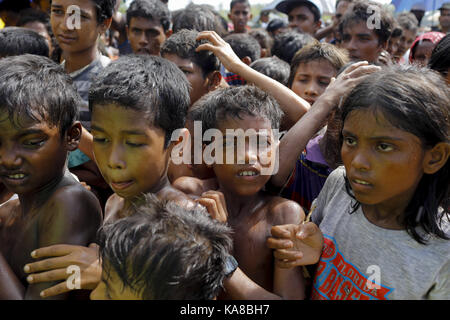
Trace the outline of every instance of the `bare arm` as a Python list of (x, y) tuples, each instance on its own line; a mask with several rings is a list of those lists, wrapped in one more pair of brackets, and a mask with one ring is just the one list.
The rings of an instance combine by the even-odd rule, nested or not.
[(271, 183), (277, 187), (282, 187), (285, 183), (295, 166), (297, 160), (309, 141), (320, 128), (324, 125), (327, 118), (333, 109), (339, 105), (339, 101), (347, 94), (367, 75), (373, 72), (380, 70), (380, 67), (369, 65), (366, 61), (356, 63), (349, 67), (336, 79), (332, 79), (332, 81), (323, 94), (318, 99), (313, 106), (286, 134), (280, 141), (279, 154), (279, 169), (276, 175), (272, 176)]
[(24, 287), (10, 267), (3, 255), (1, 251), (0, 252), (0, 300), (22, 300), (24, 295), (25, 289)]
[(309, 103), (300, 97), (287, 87), (276, 81), (258, 72), (247, 65), (240, 60), (233, 51), (230, 45), (221, 38), (218, 34), (213, 31), (204, 31), (199, 34), (197, 40), (206, 39), (210, 43), (201, 45), (197, 49), (197, 51), (206, 50), (212, 51), (222, 62), (226, 69), (243, 77), (246, 81), (254, 84), (274, 97), (278, 102), (286, 117), (287, 123), (290, 126), (295, 123), (308, 111), (310, 107)]
[[(71, 186), (62, 188), (54, 195), (48, 208), (52, 208), (51, 212), (41, 218), (38, 225), (39, 232), (38, 247), (44, 247), (64, 243), (84, 246), (94, 240), (96, 232), (101, 223), (101, 208), (95, 196), (78, 186), (75, 187)], [(41, 297), (46, 297), (45, 290), (58, 284), (57, 280), (62, 280), (55, 277), (55, 273), (50, 273), (47, 282), (40, 282), (36, 281), (36, 276), (32, 275), (33, 279), (30, 283), (25, 293), (24, 299), (37, 299)], [(48, 268), (61, 267), (61, 259), (55, 258), (42, 264)], [(77, 261), (71, 260), (69, 264), (60, 271), (68, 278), (67, 267), (73, 265), (78, 265)], [(60, 295), (55, 298), (62, 299), (67, 298), (67, 295)], [(31, 272), (36, 270), (27, 266)], [(65, 282), (58, 285), (67, 286)], [(35, 254), (32, 258), (36, 258)]]
[(91, 133), (86, 129), (82, 126), (82, 134), (80, 142), (78, 148), (86, 155), (92, 160), (94, 160), (93, 147), (93, 137)]

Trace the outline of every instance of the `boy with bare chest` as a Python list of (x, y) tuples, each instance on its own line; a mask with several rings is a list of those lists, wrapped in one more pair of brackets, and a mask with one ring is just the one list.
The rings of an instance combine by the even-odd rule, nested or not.
[[(274, 265), (273, 251), (266, 246), (266, 241), (270, 234), (271, 227), (287, 221), (295, 221), (299, 223), (304, 220), (304, 213), (300, 206), (294, 202), (278, 197), (270, 196), (262, 190), (274, 171), (275, 158), (277, 145), (277, 133), (282, 113), (275, 100), (262, 90), (249, 86), (242, 86), (233, 88), (219, 89), (206, 95), (199, 102), (203, 107), (196, 109), (203, 114), (193, 118), (201, 119), (206, 133), (211, 133), (215, 140), (206, 148), (203, 154), (206, 163), (210, 162), (207, 157), (211, 156), (215, 159), (211, 165), (219, 183), (219, 192), (212, 191), (205, 193), (199, 201), (211, 211), (211, 207), (223, 206), (222, 214), (215, 218), (227, 223), (233, 230), (234, 249), (233, 254), (239, 264), (241, 271), (263, 292), (272, 298), (299, 299), (304, 298), (304, 290), (303, 277), (300, 268), (292, 268), (288, 272)], [(229, 299), (242, 298), (249, 299), (253, 297), (235, 295), (226, 286), (222, 298)]]
[(42, 290), (50, 284), (27, 284), (24, 266), (32, 260), (30, 253), (39, 247), (62, 243), (85, 245), (94, 240), (96, 232), (101, 223), (101, 208), (96, 198), (68, 173), (66, 166), (67, 153), (77, 149), (81, 134), (81, 125), (75, 119), (80, 98), (71, 84), (70, 79), (61, 67), (46, 58), (28, 55), (2, 59), (0, 63), (0, 181), (9, 191), (18, 195), (18, 199), (6, 202), (0, 208), (0, 287), (0, 299), (38, 299)]

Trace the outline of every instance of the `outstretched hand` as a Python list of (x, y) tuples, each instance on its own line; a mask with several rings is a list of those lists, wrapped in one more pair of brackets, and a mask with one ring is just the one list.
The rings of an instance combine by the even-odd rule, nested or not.
[(216, 191), (208, 191), (202, 194), (201, 198), (200, 198), (195, 201), (204, 206), (207, 210), (212, 218), (221, 222), (225, 223), (227, 222), (228, 214), (225, 199), (223, 193)]
[(271, 228), (272, 237), (267, 238), (267, 246), (272, 249), (275, 249), (274, 254), (276, 265), (281, 268), (292, 268), (298, 266), (310, 265), (318, 262), (321, 255), (323, 244), (323, 236), (317, 225), (312, 222), (310, 222), (298, 225), (292, 224), (275, 226)]
[(371, 65), (366, 61), (361, 61), (353, 64), (346, 68), (337, 78), (333, 78), (323, 94), (319, 98), (317, 101), (327, 101), (330, 105), (334, 106), (338, 105), (340, 99), (344, 99), (351, 91), (354, 88), (368, 75), (381, 70), (381, 67), (373, 65)]
[[(93, 243), (86, 247), (74, 245), (66, 245), (62, 244), (36, 249), (30, 255), (35, 259), (44, 259), (39, 261), (27, 264), (24, 268), (25, 272), (31, 274), (27, 277), (27, 281), (31, 284), (56, 281), (62, 280), (62, 282), (41, 292), (41, 297), (48, 297), (62, 294), (74, 289), (86, 289), (91, 290), (95, 288), (100, 281), (102, 272), (101, 265), (99, 260), (98, 245)], [(79, 288), (74, 288), (68, 285), (67, 280), (71, 275), (69, 271), (71, 266), (77, 266), (80, 270)]]
[(204, 31), (199, 33), (197, 40), (207, 40), (209, 43), (202, 44), (198, 46), (196, 50), (197, 52), (205, 50), (208, 50), (214, 53), (214, 54), (222, 63), (227, 70), (233, 73), (239, 73), (238, 66), (244, 64), (235, 53), (229, 44), (224, 40), (214, 31)]

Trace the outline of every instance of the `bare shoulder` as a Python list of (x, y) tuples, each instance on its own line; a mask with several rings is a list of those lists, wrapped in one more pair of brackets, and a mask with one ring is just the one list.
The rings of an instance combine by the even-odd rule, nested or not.
[(202, 180), (195, 177), (189, 177), (185, 176), (177, 179), (173, 182), (172, 186), (178, 190), (188, 195), (190, 195), (201, 196), (203, 192), (204, 188)]
[(305, 219), (305, 214), (302, 208), (297, 202), (277, 196), (270, 196), (268, 203), (268, 213), (271, 215), (275, 225), (288, 224), (297, 224)]
[(63, 214), (76, 216), (78, 220), (82, 220), (85, 216), (90, 221), (100, 218), (102, 213), (100, 203), (93, 193), (86, 189), (80, 183), (71, 183), (57, 188), (47, 202), (46, 207), (53, 207), (55, 210), (50, 210), (56, 212)]
[(105, 205), (104, 222), (102, 223), (107, 223), (115, 221), (121, 218), (118, 215), (124, 204), (124, 199), (116, 194), (117, 193), (113, 193), (108, 199)]
[(196, 203), (185, 193), (175, 188), (171, 185), (171, 186), (166, 187), (157, 193), (158, 198), (166, 200), (173, 201), (179, 205), (184, 207), (191, 208), (196, 206)]

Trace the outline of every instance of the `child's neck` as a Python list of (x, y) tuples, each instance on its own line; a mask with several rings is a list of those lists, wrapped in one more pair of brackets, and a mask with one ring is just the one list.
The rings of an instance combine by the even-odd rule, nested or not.
[(369, 221), (377, 226), (385, 229), (400, 230), (405, 229), (404, 216), (407, 205), (399, 207), (386, 206), (378, 205), (366, 205), (362, 204), (362, 209), (365, 216)]
[(46, 184), (42, 186), (38, 189), (31, 192), (27, 194), (20, 194), (18, 195), (23, 214), (26, 214), (34, 209), (40, 208), (49, 198), (55, 191), (62, 180), (65, 174), (65, 169), (61, 172)]
[[(170, 188), (171, 188), (171, 184), (166, 174), (159, 181), (159, 182), (150, 189), (142, 192), (142, 194), (157, 194), (164, 191), (165, 189)], [(122, 210), (120, 211), (124, 212), (128, 212), (131, 209), (136, 205), (140, 204), (143, 198), (142, 195), (140, 195), (130, 198), (125, 198), (124, 204)]]
[(261, 195), (262, 192), (260, 191), (255, 194), (249, 196), (245, 196), (237, 195), (233, 192), (220, 187), (219, 191), (223, 193), (225, 198), (229, 218), (234, 219), (239, 218), (245, 215), (248, 215), (255, 211), (255, 210), (261, 203), (262, 198)]
[(71, 73), (80, 69), (90, 64), (97, 58), (98, 54), (97, 45), (89, 48), (85, 50), (78, 52), (64, 52), (63, 55), (65, 62), (64, 67), (67, 73)]

